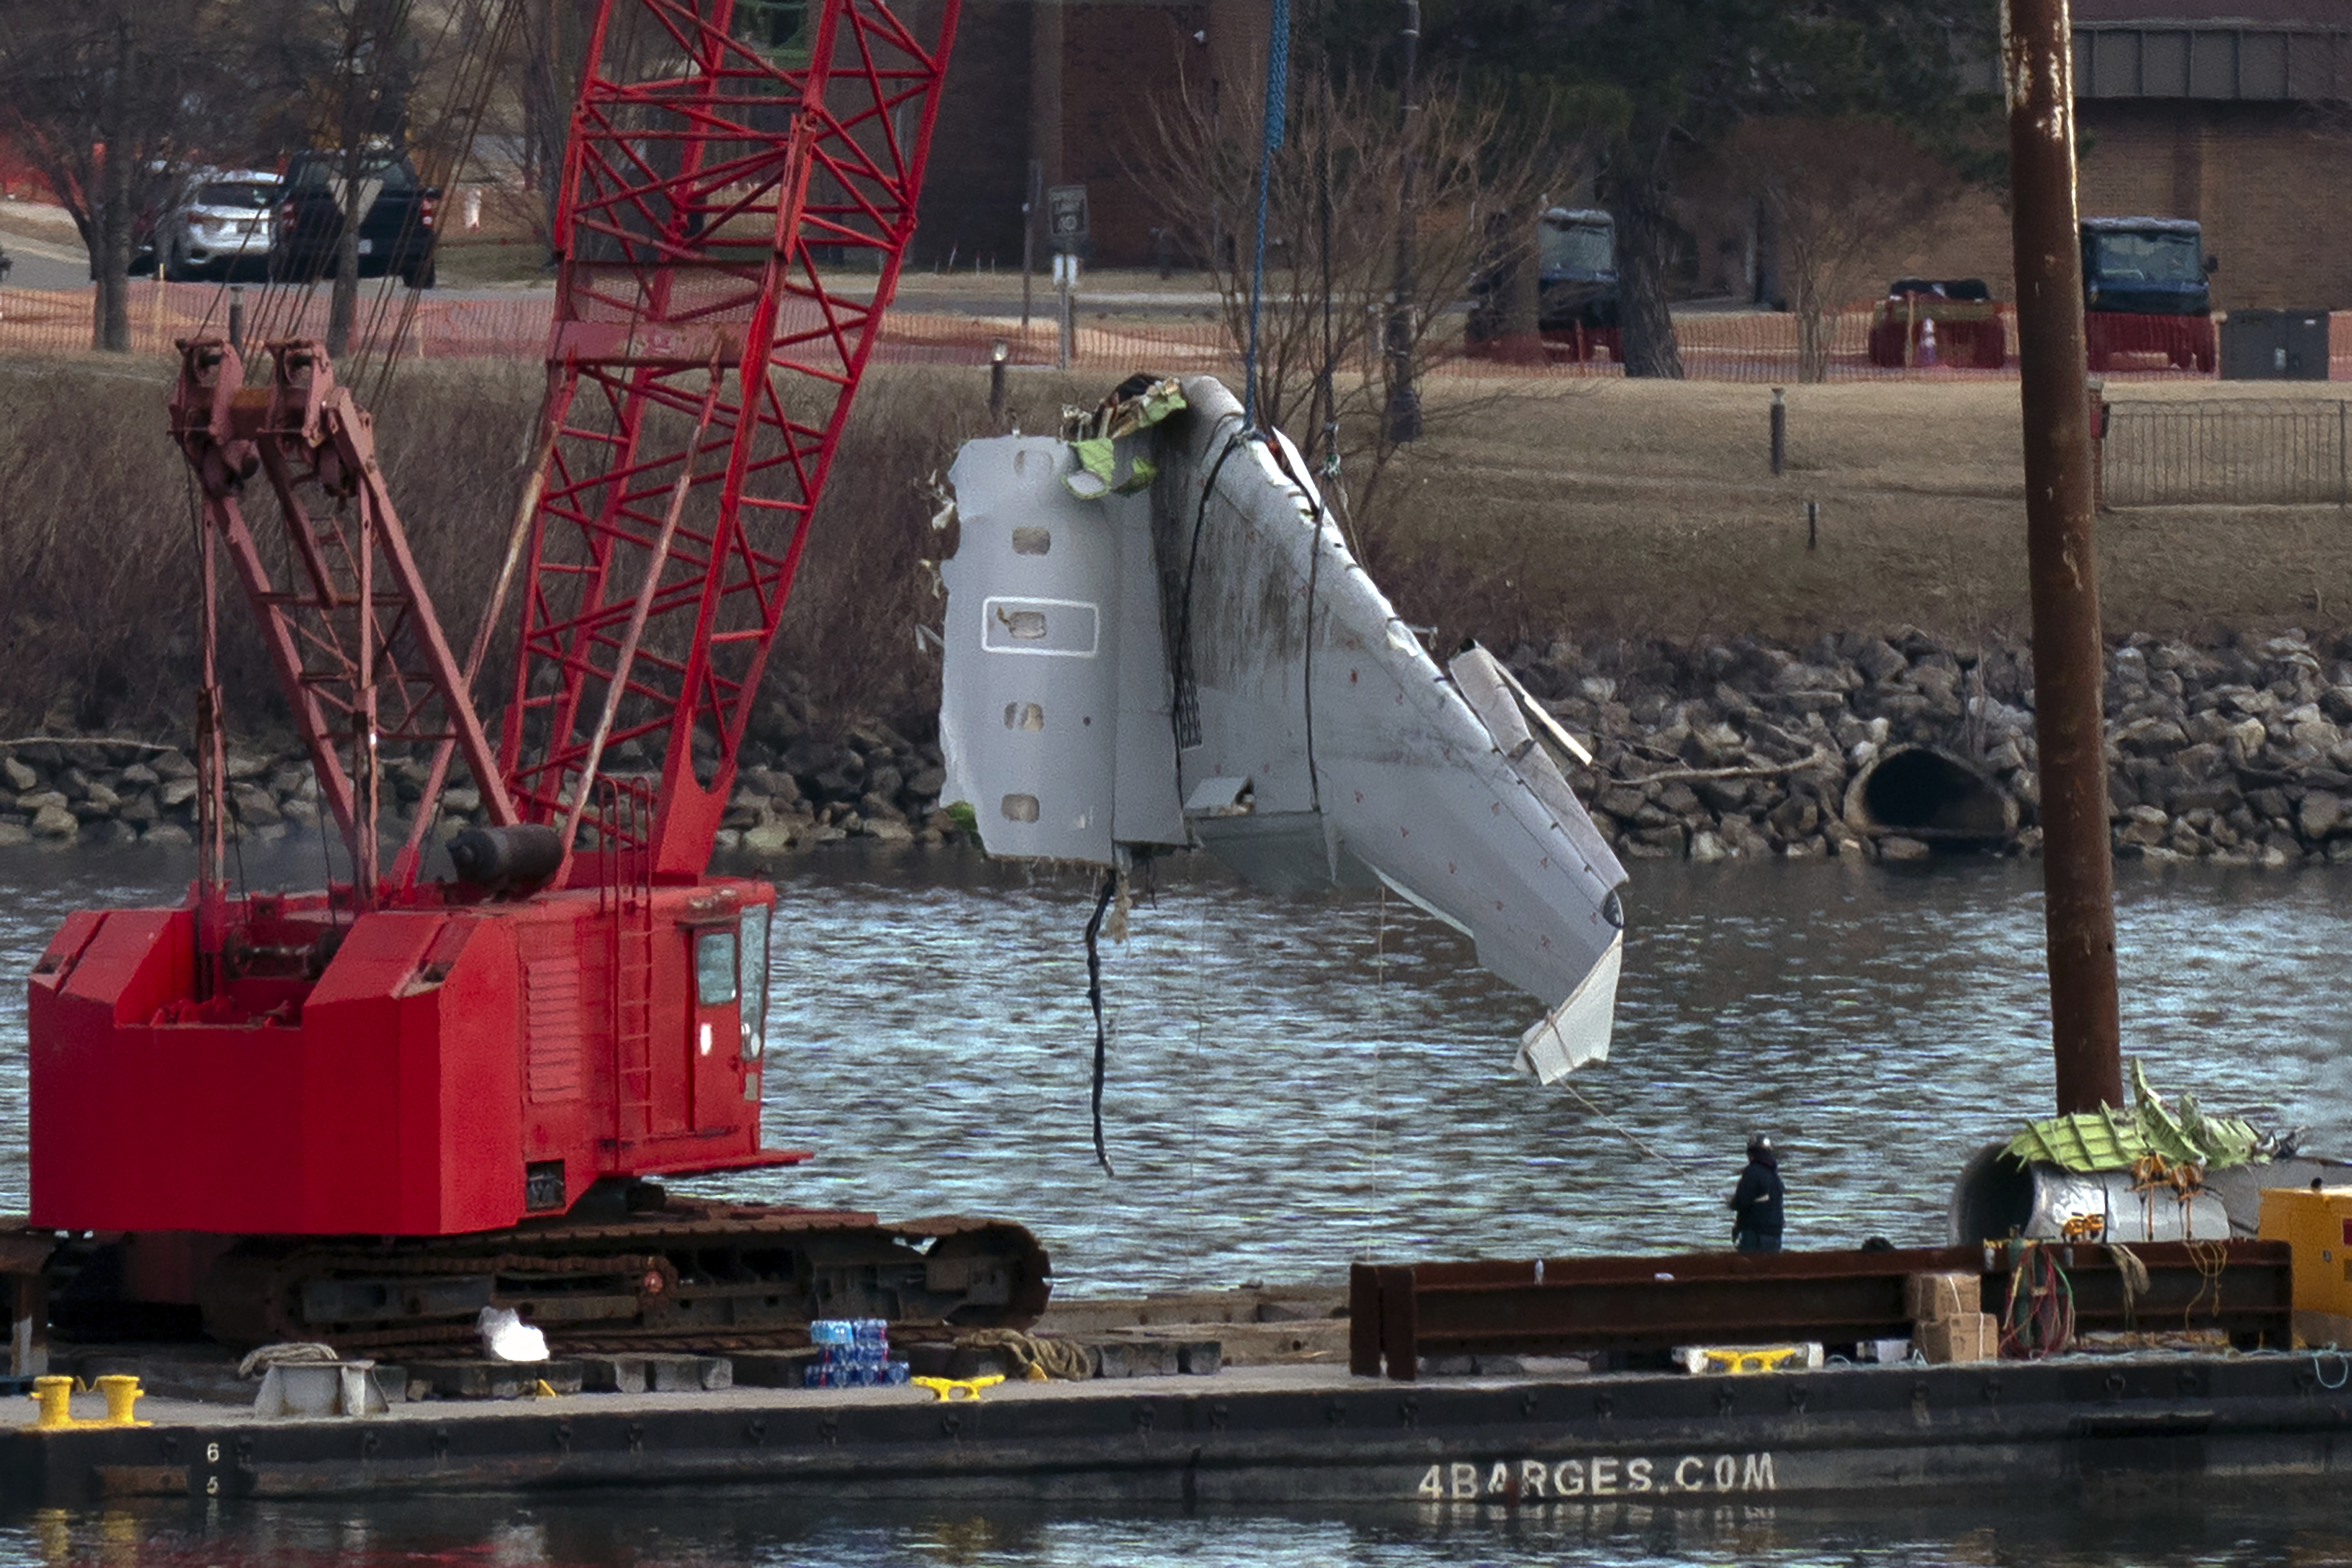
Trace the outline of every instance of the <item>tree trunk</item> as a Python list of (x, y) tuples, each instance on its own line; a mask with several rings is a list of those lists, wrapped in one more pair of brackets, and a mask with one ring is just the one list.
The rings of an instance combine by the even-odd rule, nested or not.
[(1501, 329), (1504, 358), (1513, 362), (1541, 364), (1546, 356), (1540, 336), (1540, 256), (1537, 225), (1525, 220), (1524, 214), (1515, 210), (1510, 215), (1512, 227), (1506, 238), (1509, 245), (1507, 270), (1501, 294)]
[[(335, 272), (331, 280), (327, 346), (330, 358), (339, 361), (348, 354), (355, 319), (359, 281), (358, 222), (350, 216), (347, 206), (345, 221), (337, 245)], [(359, 182), (353, 180), (350, 184), (356, 190)]]
[(1806, 384), (1826, 382), (1834, 331), (1834, 319), (1822, 307), (1818, 295), (1801, 298), (1797, 312), (1799, 334), (1799, 381)]
[(128, 279), (133, 217), (129, 162), (110, 152), (100, 172), (101, 208), (93, 214), (99, 243), (92, 252), (96, 283), (92, 348), (101, 351), (128, 352), (131, 347), (129, 316)]
[(338, 361), (349, 353), (355, 319), (360, 278), (359, 235), (374, 193), (361, 176), (362, 162), (356, 146), (345, 150), (345, 175), (341, 200), (341, 228), (337, 243), (334, 276), (331, 280), (327, 346), (330, 358)]
[(1667, 188), (1654, 170), (1624, 168), (1611, 180), (1610, 209), (1614, 219), (1619, 275), (1621, 341), (1626, 376), (1682, 379), (1685, 374), (1667, 301), (1666, 276), (1675, 228), (1666, 208)]

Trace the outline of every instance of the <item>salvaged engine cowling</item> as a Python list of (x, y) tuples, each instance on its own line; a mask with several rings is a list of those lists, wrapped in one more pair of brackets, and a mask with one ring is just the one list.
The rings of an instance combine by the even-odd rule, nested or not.
[(2305, 1187), (2315, 1179), (2331, 1186), (2352, 1181), (2352, 1166), (2336, 1160), (2289, 1157), (2196, 1173), (2191, 1180), (2154, 1180), (2128, 1170), (2074, 1171), (2047, 1161), (2020, 1162), (1999, 1142), (1987, 1145), (1971, 1158), (1955, 1183), (1948, 1206), (1948, 1239), (1956, 1245), (2020, 1236), (2031, 1239), (2088, 1239), (2113, 1242), (2218, 1240), (2258, 1235), (2262, 1190), (2266, 1187)]

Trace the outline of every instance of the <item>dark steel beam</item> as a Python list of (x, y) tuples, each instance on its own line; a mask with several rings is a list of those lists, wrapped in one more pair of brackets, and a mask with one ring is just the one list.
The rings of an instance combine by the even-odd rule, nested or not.
[(2097, 596), (2091, 437), (2086, 400), (2083, 288), (2075, 190), (2070, 19), (2068, 0), (2003, 0), (2003, 68), (2009, 104), (2013, 224), (2046, 922), (2057, 1110), (2065, 1113), (2123, 1103), (2111, 854), (2102, 706), (2104, 657)]
[[(1350, 1367), (1359, 1375), (1412, 1381), (1426, 1355), (1468, 1353), (1575, 1354), (1606, 1350), (1654, 1354), (1679, 1344), (1812, 1341), (1835, 1344), (1912, 1335), (1906, 1281), (1918, 1273), (1958, 1273), (1979, 1281), (1971, 1307), (2006, 1316), (2018, 1256), (2000, 1245), (1939, 1249), (1761, 1254), (1717, 1253), (1357, 1266), (1351, 1271)], [(2286, 1344), (2292, 1301), (2292, 1252), (2283, 1242), (2235, 1239), (2222, 1244), (2140, 1243), (2132, 1248), (2150, 1281), (2127, 1296), (2113, 1249), (2098, 1243), (2039, 1243), (2064, 1275), (2078, 1332), (2159, 1327), (2220, 1332), (2237, 1341)]]

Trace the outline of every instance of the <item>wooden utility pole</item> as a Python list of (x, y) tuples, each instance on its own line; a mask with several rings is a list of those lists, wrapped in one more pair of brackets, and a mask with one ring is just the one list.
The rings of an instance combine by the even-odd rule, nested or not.
[(2047, 937), (2057, 1109), (2063, 1113), (2123, 1103), (2112, 866), (2102, 704), (2104, 665), (2095, 548), (2093, 455), (2089, 421), (2074, 143), (2071, 28), (2068, 0), (2003, 0), (2002, 61), (2009, 111), (2021, 403)]

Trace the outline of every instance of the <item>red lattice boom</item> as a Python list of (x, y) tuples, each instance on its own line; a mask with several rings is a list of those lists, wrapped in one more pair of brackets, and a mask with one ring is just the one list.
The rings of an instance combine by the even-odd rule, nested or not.
[[(658, 878), (693, 877), (704, 871), (767, 655), (846, 415), (908, 243), (957, 0), (923, 6), (937, 21), (927, 40), (877, 0), (810, 0), (804, 64), (781, 64), (738, 36), (731, 0), (603, 0), (572, 129), (555, 240), (561, 267), (544, 429), (552, 431), (530, 538), (520, 637), (499, 762), (523, 820), (562, 823), (574, 814), (604, 841), (641, 842)], [(606, 752), (635, 741), (663, 766), (648, 832), (607, 817), (591, 786)], [(599, 857), (581, 857), (573, 880), (592, 879)]]

